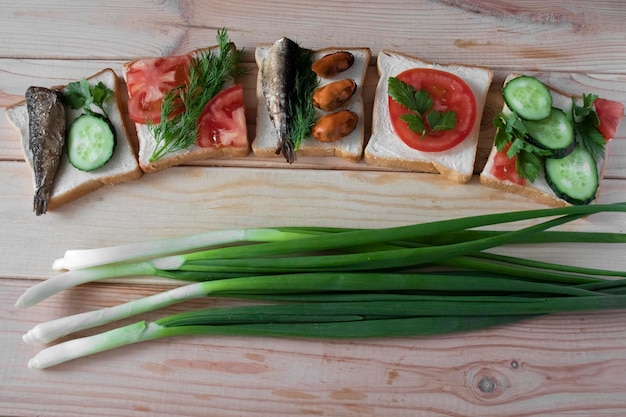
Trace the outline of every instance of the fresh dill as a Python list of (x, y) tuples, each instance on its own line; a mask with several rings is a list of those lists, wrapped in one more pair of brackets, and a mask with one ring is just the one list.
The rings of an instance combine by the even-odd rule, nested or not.
[(296, 73), (294, 83), (294, 88), (289, 100), (289, 114), (292, 114), (290, 125), (291, 137), (294, 144), (294, 150), (298, 149), (301, 143), (310, 133), (316, 121), (316, 113), (312, 98), (314, 91), (319, 86), (319, 79), (311, 67), (313, 60), (313, 51), (309, 49), (301, 48), (296, 61)]
[[(220, 29), (217, 34), (219, 52), (215, 53), (211, 50), (202, 50), (193, 56), (188, 70), (188, 81), (184, 84), (173, 89), (166, 93), (163, 99), (161, 109), (161, 121), (157, 124), (148, 124), (150, 130), (156, 141), (156, 147), (150, 159), (153, 162), (172, 152), (188, 148), (196, 141), (198, 129), (197, 121), (205, 106), (217, 93), (223, 89), (228, 79), (241, 77), (247, 73), (247, 69), (239, 65), (243, 54), (243, 50), (237, 50), (229, 39), (225, 29)], [(176, 108), (182, 105), (185, 111), (173, 117), (171, 115)]]

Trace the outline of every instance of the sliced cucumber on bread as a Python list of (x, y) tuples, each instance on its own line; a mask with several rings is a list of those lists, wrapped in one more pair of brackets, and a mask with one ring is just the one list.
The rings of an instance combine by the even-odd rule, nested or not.
[(555, 193), (559, 197), (572, 204), (578, 205), (583, 204), (587, 204), (594, 199), (599, 185), (599, 179), (597, 165), (595, 160), (589, 151), (577, 144), (572, 151), (566, 156), (562, 158), (545, 158), (545, 167), (546, 179), (550, 187)]
[[(552, 206), (581, 205), (596, 201), (606, 159), (604, 144), (612, 139), (624, 114), (624, 107), (622, 103), (598, 97), (594, 94), (571, 95), (558, 90), (531, 76), (519, 74), (511, 74), (505, 79), (502, 91), (504, 102), (502, 110), (493, 122), (497, 129), (492, 149), (480, 176), (480, 181), (485, 185), (533, 199), (538, 202)], [(613, 109), (612, 114), (602, 110), (605, 105)], [(601, 125), (613, 127), (601, 129)]]
[(574, 137), (574, 129), (573, 124), (564, 111), (553, 107), (546, 118), (536, 121), (526, 120), (524, 124), (528, 132), (530, 142), (543, 149), (551, 151), (551, 158), (561, 158), (569, 154), (573, 149), (575, 144)]
[(113, 127), (108, 119), (102, 116), (95, 114), (83, 114), (72, 123), (69, 129), (67, 137), (67, 146), (68, 158), (71, 164), (76, 168), (82, 171), (92, 171), (101, 167), (109, 161), (113, 155), (116, 144), (116, 139)]
[(513, 111), (517, 113), (522, 119), (529, 120), (540, 120), (549, 116), (552, 108), (552, 96), (548, 88), (536, 78), (528, 76), (520, 76), (509, 81), (503, 88), (503, 96), (507, 106)]

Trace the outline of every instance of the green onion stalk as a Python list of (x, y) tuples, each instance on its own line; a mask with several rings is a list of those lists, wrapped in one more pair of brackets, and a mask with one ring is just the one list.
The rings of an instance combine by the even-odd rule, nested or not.
[[(626, 272), (561, 265), (490, 253), (485, 251), (502, 245), (541, 242), (546, 245), (557, 242), (626, 243), (626, 234), (613, 233), (560, 232), (547, 230), (589, 215), (602, 212), (626, 212), (624, 203), (532, 210), (470, 217), (382, 229), (355, 229), (300, 227), (224, 231), (148, 243), (83, 251), (68, 251), (63, 261), (57, 261), (56, 266), (76, 268), (35, 285), (25, 292), (16, 304), (28, 307), (64, 289), (98, 279), (137, 275), (150, 275), (195, 282), (123, 304), (61, 318), (37, 325), (23, 337), (28, 343), (47, 343), (76, 332), (114, 322), (195, 298), (226, 297), (245, 299), (258, 305), (206, 309), (181, 313), (148, 323), (144, 321), (96, 335), (67, 341), (43, 350), (28, 364), (32, 367), (42, 368), (101, 351), (156, 338), (193, 334), (244, 335), (317, 338), (322, 337), (341, 338), (419, 336), (492, 327), (551, 313), (626, 307)], [(547, 217), (551, 219), (511, 231), (471, 230), (475, 228)]]
[[(91, 265), (70, 270), (47, 279), (28, 289), (15, 303), (19, 307), (31, 306), (67, 288), (107, 278), (138, 276), (149, 276), (185, 280), (205, 280), (274, 273), (338, 270), (409, 267), (447, 261), (452, 258), (513, 242), (519, 243), (545, 229), (556, 226), (561, 220), (556, 219), (552, 223), (512, 235), (505, 232), (476, 239), (436, 246), (410, 248), (402, 247), (392, 251), (359, 251), (363, 246), (416, 239), (479, 227), (559, 215), (579, 216), (608, 211), (625, 212), (626, 208), (624, 204), (608, 204), (532, 210), (476, 216), (382, 229), (363, 229), (324, 233), (322, 228), (299, 228), (295, 231), (276, 229), (235, 230), (211, 233), (195, 238), (177, 238), (161, 241), (156, 245), (147, 244), (127, 245), (103, 249), (102, 255), (98, 250), (68, 251), (63, 259), (54, 262), (58, 269), (62, 265)], [(201, 246), (241, 243), (247, 242), (267, 242), (256, 244), (245, 244), (188, 252)], [(330, 250), (348, 251), (357, 249), (357, 253), (343, 253), (325, 256), (301, 256)], [(563, 222), (572, 221), (576, 217), (562, 217)], [(168, 250), (175, 255), (163, 256)], [(90, 259), (81, 262), (81, 255)], [(300, 255), (294, 258), (286, 255)]]

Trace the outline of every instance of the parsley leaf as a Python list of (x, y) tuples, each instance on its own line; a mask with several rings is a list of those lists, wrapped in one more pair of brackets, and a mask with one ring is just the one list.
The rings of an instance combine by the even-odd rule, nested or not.
[(423, 119), (419, 114), (415, 113), (408, 113), (399, 117), (400, 119), (407, 123), (409, 128), (414, 132), (423, 134), (422, 136), (426, 135), (426, 128)]
[(445, 112), (431, 111), (433, 112), (428, 113), (426, 117), (429, 125), (431, 127), (431, 131), (444, 130), (449, 130), (453, 128), (456, 124), (456, 112), (451, 111)]
[(542, 169), (542, 157), (549, 156), (551, 151), (542, 149), (526, 141), (527, 130), (521, 118), (514, 112), (507, 115), (500, 113), (494, 120), (494, 124), (497, 128), (494, 144), (498, 151), (502, 151), (510, 142), (510, 146), (506, 154), (509, 159), (516, 157), (516, 170), (519, 177), (534, 182)]
[(573, 98), (572, 117), (574, 122), (575, 134), (575, 139), (577, 143), (587, 149), (596, 160), (604, 156), (606, 141), (598, 129), (600, 122), (598, 115), (593, 106), (594, 103), (598, 96), (593, 94), (583, 94), (583, 102), (582, 106), (576, 104)]
[(108, 118), (108, 116), (104, 107), (104, 102), (113, 95), (113, 91), (108, 88), (105, 84), (100, 81), (95, 85), (91, 86), (85, 77), (82, 80), (73, 82), (68, 84), (64, 96), (67, 103), (74, 109), (84, 109), (85, 112), (91, 114), (95, 114), (91, 106), (94, 105), (100, 109), (104, 116)]
[(388, 88), (389, 96), (400, 105), (411, 111), (399, 118), (408, 124), (408, 127), (414, 132), (426, 136), (429, 132), (436, 131), (453, 129), (457, 123), (456, 112), (452, 111), (442, 112), (431, 110), (433, 106), (433, 99), (425, 90), (421, 89), (417, 91), (410, 85), (394, 77), (389, 77), (388, 82)]

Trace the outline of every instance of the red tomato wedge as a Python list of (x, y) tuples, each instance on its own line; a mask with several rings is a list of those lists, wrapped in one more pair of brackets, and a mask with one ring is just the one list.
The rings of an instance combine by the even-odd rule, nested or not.
[(424, 89), (434, 101), (432, 109), (440, 112), (455, 111), (457, 121), (455, 127), (449, 130), (433, 131), (422, 137), (421, 133), (414, 133), (400, 117), (410, 111), (389, 97), (389, 112), (392, 126), (400, 139), (413, 149), (426, 152), (441, 152), (452, 148), (462, 142), (469, 134), (474, 126), (476, 117), (476, 100), (473, 92), (466, 82), (456, 75), (441, 70), (417, 68), (406, 70), (395, 77), (411, 86), (417, 91)]
[(609, 140), (613, 138), (621, 120), (624, 116), (624, 106), (622, 103), (601, 98), (597, 98), (594, 102), (595, 107), (600, 123), (598, 129), (606, 140)]
[(502, 151), (498, 151), (495, 156), (491, 172), (497, 178), (501, 180), (507, 180), (516, 184), (523, 185), (525, 184), (525, 180), (519, 177), (516, 168), (517, 155), (510, 159), (506, 154), (511, 145), (509, 142)]
[(224, 90), (223, 90), (216, 95), (207, 103), (198, 120), (198, 135), (197, 144), (201, 147), (244, 147), (248, 145), (243, 86), (239, 84)]
[[(126, 79), (129, 98), (128, 102), (129, 116), (134, 122), (144, 124), (149, 122), (159, 123), (161, 119), (161, 105), (164, 95), (174, 88), (185, 84), (188, 80), (188, 70), (191, 59), (190, 55), (142, 59), (132, 62), (126, 67)], [(184, 109), (181, 103), (176, 103), (174, 111), (171, 116), (181, 113)]]

